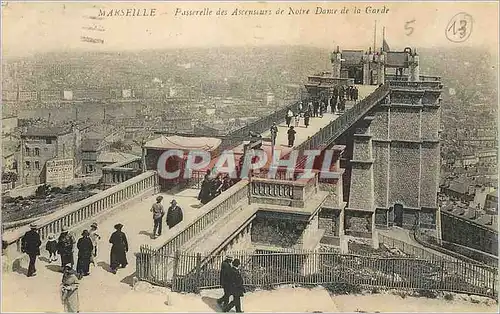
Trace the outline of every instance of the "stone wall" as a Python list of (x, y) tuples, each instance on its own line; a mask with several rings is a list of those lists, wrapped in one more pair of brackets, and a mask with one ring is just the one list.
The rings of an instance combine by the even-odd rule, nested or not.
[(389, 158), (390, 142), (375, 142), (374, 140), (373, 144), (374, 148), (373, 147), (374, 163), (373, 167), (374, 177), (374, 203), (375, 207), (381, 207), (386, 208), (390, 205), (387, 204), (388, 188), (389, 164)]
[(419, 144), (409, 143), (392, 143), (390, 153), (390, 181), (389, 204), (400, 203), (406, 207), (419, 207), (418, 203), (420, 162)]
[(461, 217), (455, 216), (449, 213), (442, 211), (441, 216), (442, 240), (455, 243), (498, 256), (498, 233), (491, 229), (477, 224)]
[(295, 222), (296, 221), (281, 220), (267, 217), (257, 216), (252, 223), (251, 236), (251, 241), (254, 243), (258, 243), (275, 246), (286, 248), (290, 248), (298, 244), (301, 239), (302, 233), (305, 228), (305, 223)]

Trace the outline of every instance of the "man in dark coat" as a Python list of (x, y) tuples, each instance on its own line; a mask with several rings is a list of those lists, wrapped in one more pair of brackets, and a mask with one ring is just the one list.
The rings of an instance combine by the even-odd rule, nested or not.
[(233, 300), (224, 308), (224, 312), (228, 312), (234, 307), (236, 308), (236, 312), (242, 312), (241, 307), (241, 297), (245, 294), (245, 289), (243, 284), (243, 280), (239, 270), (240, 264), (240, 259), (234, 259), (232, 263), (232, 267), (230, 269), (229, 277), (231, 282), (229, 289), (230, 294), (233, 296)]
[(88, 230), (84, 230), (82, 233), (82, 237), (78, 240), (77, 244), (78, 252), (78, 257), (76, 270), (79, 276), (89, 276), (89, 270), (94, 247)]
[(68, 264), (74, 265), (73, 249), (74, 249), (75, 240), (72, 234), (67, 230), (70, 229), (66, 226), (62, 226), (61, 233), (58, 239), (58, 244), (57, 248), (59, 253), (61, 257), (61, 267), (64, 268), (64, 266)]
[(205, 175), (205, 179), (202, 181), (201, 186), (200, 192), (198, 196), (198, 199), (202, 204), (203, 205), (207, 204), (211, 199), (211, 187), (212, 185), (210, 177), (206, 176)]
[(182, 210), (177, 204), (176, 200), (175, 199), (171, 201), (171, 206), (168, 208), (167, 213), (166, 222), (168, 226), (170, 229), (172, 228), (183, 220), (183, 214)]
[(289, 147), (293, 147), (294, 144), (296, 131), (295, 131), (293, 126), (291, 126), (287, 132), (288, 136), (288, 145)]
[(306, 129), (309, 125), (310, 119), (310, 111), (306, 111), (305, 113), (304, 111), (304, 123), (306, 127)]
[(40, 251), (41, 241), (39, 233), (37, 231), (37, 224), (30, 224), (30, 230), (26, 232), (21, 241), (21, 248), (22, 252), (27, 254), (29, 257), (29, 265), (27, 274), (28, 278), (36, 275), (36, 268), (35, 264), (38, 255), (40, 255)]
[(128, 251), (128, 243), (126, 235), (121, 231), (123, 226), (120, 222), (113, 227), (117, 230), (110, 236), (109, 243), (112, 244), (110, 256), (110, 267), (112, 273), (116, 274), (118, 267), (124, 268), (128, 265), (126, 254)]
[(220, 284), (224, 290), (224, 294), (221, 298), (217, 300), (217, 303), (223, 308), (225, 308), (229, 302), (230, 292), (229, 290), (231, 282), (230, 281), (231, 264), (231, 263), (233, 259), (232, 257), (228, 255), (224, 260), (221, 265), (220, 276)]

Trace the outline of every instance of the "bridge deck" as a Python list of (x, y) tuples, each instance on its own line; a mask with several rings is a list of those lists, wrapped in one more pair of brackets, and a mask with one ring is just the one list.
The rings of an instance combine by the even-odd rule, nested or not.
[[(135, 269), (135, 258), (133, 253), (138, 252), (140, 245), (147, 244), (154, 246), (164, 243), (171, 233), (164, 224), (163, 229), (163, 235), (155, 240), (150, 238), (153, 225), (150, 210), (156, 195), (144, 201), (117, 212), (99, 222), (99, 232), (102, 237), (99, 247), (99, 255), (96, 261), (97, 267), (91, 269), (92, 274), (81, 281), (80, 288), (81, 311), (114, 311), (113, 303), (124, 295), (130, 292), (130, 286)], [(50, 312), (62, 310), (59, 300), (59, 285), (62, 277), (59, 271), (59, 261), (51, 264), (47, 262), (47, 253), (43, 246), (42, 255), (37, 263), (37, 277), (27, 278), (24, 273), (27, 267), (26, 261), (22, 263), (23, 271), (11, 273), (4, 273), (2, 277), (2, 310), (8, 312), (46, 312)], [(123, 230), (127, 235), (130, 248), (128, 254), (129, 267), (119, 271), (117, 275), (108, 272), (110, 246), (108, 242), (110, 234), (114, 231), (113, 226), (117, 223), (121, 223), (125, 226)], [(164, 206), (168, 207), (170, 201), (174, 196), (184, 211), (184, 225), (195, 220), (202, 212), (199, 208), (199, 202), (196, 198), (199, 190), (193, 189), (187, 189), (174, 195), (163, 194), (164, 198)], [(299, 145), (317, 132), (338, 116), (327, 113), (321, 118), (311, 118), (309, 128), (305, 128), (302, 120), (297, 130), (295, 146)], [(287, 128), (283, 122), (279, 127), (277, 146), (287, 152)], [(377, 87), (373, 86), (358, 86), (360, 100), (370, 94)], [(346, 110), (353, 106), (353, 102), (347, 101)], [(270, 143), (264, 143), (264, 149), (270, 150)], [(270, 137), (269, 131), (262, 133), (263, 137)], [(140, 306), (134, 310), (142, 310)], [(243, 149), (241, 144), (238, 149)]]
[[(339, 113), (332, 114), (330, 108), (327, 108), (327, 112), (323, 114), (323, 118), (317, 117), (310, 117), (310, 125), (306, 128), (304, 124), (304, 120), (302, 117), (298, 126), (295, 130), (297, 131), (295, 139), (294, 146), (298, 146), (304, 142), (310, 137), (317, 133), (320, 129), (328, 125), (333, 120), (337, 119), (340, 115)], [(287, 134), (288, 128), (285, 122), (283, 122), (278, 125), (277, 144), (275, 148), (277, 150), (281, 150), (281, 154), (284, 155), (288, 154), (292, 149), (288, 147), (288, 136)], [(366, 85), (356, 85), (359, 91), (359, 97), (358, 102), (360, 101), (372, 93), (376, 88), (376, 86)], [(263, 142), (262, 149), (266, 152), (268, 156), (271, 156), (271, 142)], [(241, 144), (232, 151), (236, 154), (243, 154), (243, 144)], [(354, 104), (354, 101), (346, 101), (346, 110), (350, 109)], [(261, 134), (263, 138), (271, 138), (270, 130), (269, 130)], [(290, 126), (295, 126), (295, 122), (293, 118)]]

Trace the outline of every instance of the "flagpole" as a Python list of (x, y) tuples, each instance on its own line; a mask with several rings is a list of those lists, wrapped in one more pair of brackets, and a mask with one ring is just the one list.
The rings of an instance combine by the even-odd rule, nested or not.
[(385, 25), (383, 28), (383, 41), (382, 46), (384, 52), (385, 50), (384, 46), (385, 40)]
[(377, 51), (376, 50), (376, 32), (377, 26), (377, 22), (375, 19), (374, 34), (373, 48), (373, 52)]

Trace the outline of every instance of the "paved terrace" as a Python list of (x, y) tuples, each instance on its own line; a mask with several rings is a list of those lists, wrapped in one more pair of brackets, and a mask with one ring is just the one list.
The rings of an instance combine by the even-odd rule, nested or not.
[[(86, 220), (74, 229), (75, 237), (79, 238), (82, 230), (88, 228), (93, 221), (97, 221), (99, 225), (99, 232), (102, 237), (99, 247), (99, 254), (96, 260), (96, 267), (91, 269), (92, 274), (81, 281), (80, 289), (81, 311), (114, 311), (114, 302), (119, 302), (122, 296), (130, 292), (132, 282), (135, 271), (135, 253), (139, 251), (139, 247), (143, 244), (148, 244), (154, 247), (160, 246), (173, 236), (177, 228), (172, 231), (164, 224), (162, 236), (155, 239), (151, 239), (152, 227), (152, 215), (149, 211), (157, 195), (142, 196), (139, 201), (133, 202), (99, 218)], [(54, 308), (55, 304), (53, 300), (59, 300), (59, 285), (62, 277), (59, 271), (59, 262), (49, 264), (46, 259), (45, 241), (42, 245), (42, 254), (37, 263), (37, 276), (29, 278), (25, 276), (27, 265), (26, 259), (22, 260), (21, 269), (15, 272), (4, 272), (2, 278), (2, 310), (8, 312), (32, 311), (43, 312), (61, 311), (62, 307)], [(129, 251), (127, 255), (129, 265), (126, 269), (122, 269), (115, 275), (108, 271), (110, 246), (108, 241), (116, 223), (122, 223), (129, 242)], [(184, 211), (184, 220), (182, 226), (187, 225), (195, 220), (205, 212), (196, 198), (200, 190), (196, 189), (186, 189), (177, 193), (159, 193), (164, 196), (163, 204), (167, 209), (171, 200), (175, 198)], [(309, 127), (305, 128), (302, 118), (301, 125), (297, 130), (295, 146), (299, 145), (340, 115), (327, 113), (321, 118), (311, 118)], [(280, 123), (277, 144), (285, 150), (289, 150), (286, 132), (287, 128), (285, 123)], [(360, 93), (360, 101), (374, 90), (376, 86), (358, 86)], [(265, 137), (271, 137), (268, 130), (261, 135)], [(270, 143), (264, 143), (264, 149), (270, 149)], [(348, 101), (346, 107), (351, 108), (354, 102)], [(134, 311), (140, 311), (142, 307), (138, 306)]]

